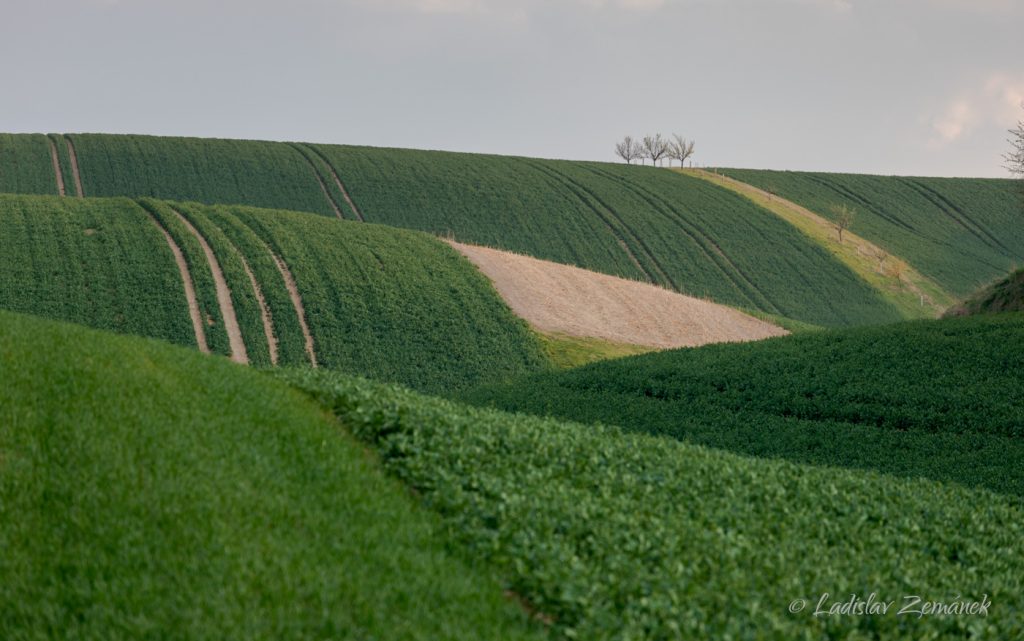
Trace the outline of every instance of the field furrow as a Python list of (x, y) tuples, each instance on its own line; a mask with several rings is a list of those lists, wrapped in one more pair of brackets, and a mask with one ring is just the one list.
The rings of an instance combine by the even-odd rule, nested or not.
[(152, 213), (147, 212), (150, 219), (164, 237), (174, 257), (183, 285), (189, 313), (193, 328), (196, 343), (200, 351), (204, 353), (211, 353), (206, 341), (203, 322), (194, 285), (187, 262), (180, 248), (171, 235), (161, 224)]
[(341, 180), (336, 169), (331, 162), (316, 145), (304, 145), (321, 159), (327, 167), (336, 186), (351, 211), (360, 222), (365, 222), (363, 215), (353, 200), (348, 190), (345, 185)]
[(55, 176), (59, 196), (65, 196), (65, 186), (62, 172), (58, 156), (57, 148), (52, 139), (47, 139), (49, 145), (51, 154), (51, 158)]
[(338, 219), (344, 219), (341, 210), (336, 202), (329, 192), (323, 177), (311, 158), (309, 157), (305, 148), (298, 144), (292, 144), (292, 147), (306, 160), (322, 191), (325, 198), (329, 203)]
[(75, 146), (70, 136), (65, 136), (66, 145), (70, 159), (72, 172), (77, 196), (79, 198), (83, 198), (85, 194), (83, 188), (79, 164)]

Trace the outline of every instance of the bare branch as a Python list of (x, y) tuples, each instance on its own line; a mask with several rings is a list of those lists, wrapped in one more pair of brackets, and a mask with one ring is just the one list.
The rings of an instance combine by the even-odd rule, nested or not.
[(680, 167), (685, 166), (685, 161), (693, 155), (695, 145), (694, 141), (688, 141), (678, 134), (673, 134), (672, 140), (669, 144), (668, 149), (668, 157), (680, 161)]
[(641, 157), (643, 151), (638, 143), (630, 136), (625, 136), (622, 141), (616, 144), (615, 153), (629, 164)]
[(842, 244), (843, 231), (850, 227), (855, 217), (856, 210), (844, 204), (834, 205), (830, 208), (835, 216), (833, 224), (838, 233), (839, 243)]
[(669, 144), (659, 133), (653, 136), (645, 136), (643, 140), (643, 149), (645, 157), (651, 159), (655, 165), (668, 154)]

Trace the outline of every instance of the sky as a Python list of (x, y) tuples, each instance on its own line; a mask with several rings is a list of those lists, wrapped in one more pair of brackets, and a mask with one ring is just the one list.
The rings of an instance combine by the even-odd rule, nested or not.
[(614, 161), (614, 143), (624, 135), (679, 134), (696, 141), (695, 163), (700, 165), (891, 174), (1006, 177), (1001, 156), (1008, 148), (1006, 131), (1024, 117), (1024, 0), (287, 0), (0, 0), (0, 132), (101, 132), (303, 141)]

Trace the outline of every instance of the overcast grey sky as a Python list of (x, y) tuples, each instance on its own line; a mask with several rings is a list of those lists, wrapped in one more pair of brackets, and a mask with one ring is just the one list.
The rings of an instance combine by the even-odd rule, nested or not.
[(1024, 0), (289, 0), (0, 0), (0, 130), (19, 132), (107, 132), (230, 137), (411, 147), (610, 161), (614, 141), (626, 133), (678, 132), (697, 140), (696, 162), (708, 165), (930, 175), (1006, 176), (1000, 166), (1007, 130), (1024, 114)]

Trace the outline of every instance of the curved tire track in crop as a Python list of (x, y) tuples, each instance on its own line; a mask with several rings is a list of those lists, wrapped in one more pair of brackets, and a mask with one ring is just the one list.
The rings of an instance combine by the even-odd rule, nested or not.
[(360, 222), (365, 222), (363, 215), (354, 202), (344, 184), (340, 179), (337, 170), (326, 156), (315, 145), (306, 145), (304, 146), (318, 156), (327, 166), (336, 185), (349, 207)]
[(65, 135), (65, 140), (71, 162), (72, 173), (74, 178), (78, 198), (83, 198), (84, 194), (76, 151), (73, 143), (70, 137)]
[[(628, 242), (616, 230), (609, 217), (614, 219), (644, 253), (645, 257), (657, 272), (661, 279), (661, 284), (679, 292), (678, 287), (667, 274), (648, 247), (640, 238), (618, 215), (615, 211), (590, 190), (576, 182), (563, 173), (542, 163), (529, 160), (524, 160), (531, 166), (566, 186), (574, 196), (597, 216), (616, 240), (631, 261), (640, 271), (650, 283), (658, 282), (648, 269), (644, 267), (630, 247)], [(601, 213), (600, 209), (604, 210), (606, 214)]]
[(1011, 256), (1018, 257), (996, 237), (978, 223), (974, 221), (962, 210), (937, 191), (920, 181), (912, 179), (904, 179), (905, 182), (927, 200), (933, 204), (941, 211), (984, 244), (1000, 252)]
[(308, 164), (313, 174), (320, 186), (324, 196), (331, 206), (337, 218), (345, 219), (338, 204), (330, 194), (320, 172), (304, 150), (302, 146), (298, 144), (289, 145), (298, 152)]
[(893, 216), (883, 209), (874, 205), (863, 196), (841, 185), (835, 184), (829, 181), (810, 174), (807, 179), (837, 194), (842, 197), (847, 198), (857, 203), (886, 221), (904, 229), (919, 237), (926, 237), (911, 225), (904, 221), (898, 218)]
[(163, 227), (153, 214), (146, 211), (151, 221), (163, 235), (171, 250), (180, 273), (184, 287), (186, 299), (198, 349), (203, 353), (209, 354), (210, 350), (207, 344), (199, 306), (193, 282), (188, 266), (183, 253), (168, 231)]
[(689, 221), (668, 202), (655, 193), (640, 187), (623, 178), (592, 167), (588, 170), (595, 174), (619, 182), (646, 202), (659, 213), (675, 225), (704, 255), (743, 296), (752, 304), (769, 312), (785, 315), (783, 311), (732, 261), (711, 236)]
[(268, 305), (257, 280), (248, 263), (240, 251), (236, 248), (236, 252), (249, 279), (261, 313), (261, 318), (265, 336), (267, 341), (270, 359), (273, 366), (278, 365), (278, 341), (275, 335), (273, 323), (273, 318)]
[(243, 364), (249, 364), (248, 355), (236, 314), (231, 296), (231, 292), (219, 263), (211, 247), (205, 238), (192, 224), (186, 217), (176, 210), (171, 210), (193, 236), (197, 239), (205, 255), (213, 277), (215, 286), (215, 291), (222, 318), (223, 318), (231, 352), (231, 360)]
[(63, 197), (66, 196), (66, 191), (57, 150), (56, 146), (51, 138), (47, 137), (47, 140), (50, 148), (52, 165), (54, 170), (59, 196)]

